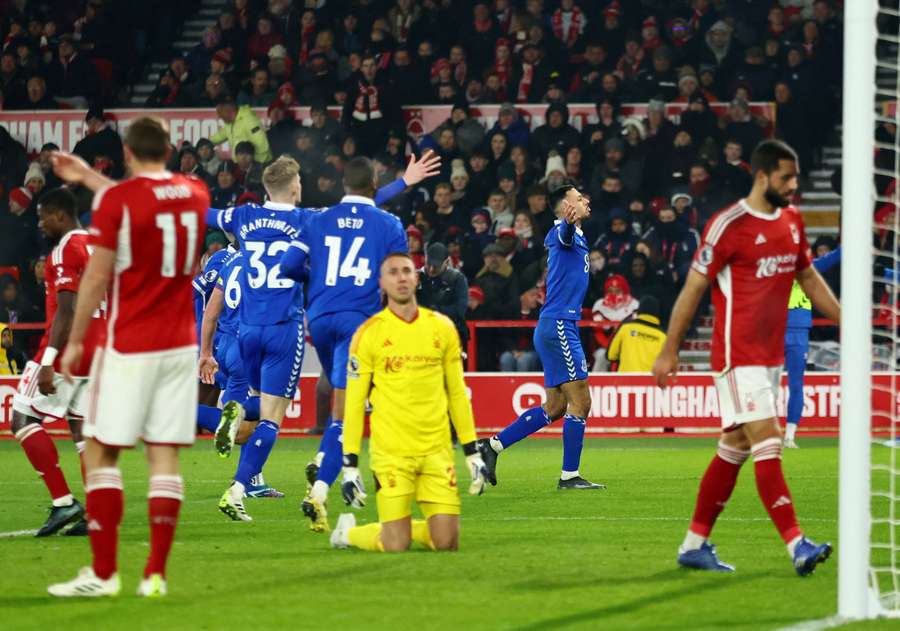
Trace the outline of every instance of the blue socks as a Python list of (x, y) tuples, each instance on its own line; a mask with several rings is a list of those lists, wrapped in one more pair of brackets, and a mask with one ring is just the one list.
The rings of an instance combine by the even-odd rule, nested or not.
[(563, 429), (563, 461), (562, 470), (565, 472), (578, 472), (580, 461), (583, 445), (586, 424), (584, 418), (574, 416), (567, 413), (564, 418)]
[(244, 487), (249, 487), (251, 478), (261, 472), (266, 461), (275, 443), (279, 430), (278, 425), (268, 420), (261, 420), (246, 443), (242, 447), (238, 465), (234, 480), (244, 485)]
[(221, 409), (214, 407), (199, 404), (197, 414), (197, 426), (210, 432), (215, 433), (221, 418)]
[(243, 405), (245, 412), (245, 420), (252, 421), (257, 421), (260, 417), (260, 396), (256, 395), (257, 396), (250, 396), (244, 401)]
[(325, 431), (321, 442), (320, 449), (324, 454), (318, 473), (317, 481), (321, 481), (330, 486), (336, 479), (342, 468), (342, 420), (333, 420)]
[(525, 411), (511, 424), (499, 433), (496, 437), (504, 449), (509, 447), (519, 441), (534, 433), (551, 423), (551, 419), (547, 415), (542, 407), (539, 406)]

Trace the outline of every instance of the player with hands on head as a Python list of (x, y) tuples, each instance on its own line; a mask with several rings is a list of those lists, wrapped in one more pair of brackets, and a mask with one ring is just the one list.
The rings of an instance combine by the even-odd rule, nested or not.
[[(343, 449), (344, 482), (341, 489), (346, 503), (361, 508), (367, 498), (358, 467), (367, 398), (373, 404), (370, 419), (370, 463), (375, 479), (375, 494), (380, 522), (357, 527), (353, 513), (341, 514), (330, 539), (333, 548), (355, 547), (370, 551), (405, 551), (414, 541), (432, 550), (454, 550), (458, 548), (460, 504), (449, 427), (452, 420), (473, 477), (469, 492), (479, 495), (484, 489), (486, 468), (478, 450), (471, 405), (465, 386), (459, 337), (452, 320), (439, 313), (417, 306), (415, 295), (418, 279), (414, 264), (406, 252), (390, 253), (381, 264), (380, 286), (387, 298), (387, 307), (365, 321), (354, 333), (349, 351)], [(411, 520), (412, 503), (415, 499), (426, 520)]]
[(573, 186), (565, 185), (553, 192), (550, 205), (558, 218), (543, 243), (548, 250), (547, 273), (547, 294), (534, 335), (534, 344), (543, 364), (546, 401), (543, 405), (526, 410), (512, 423), (489, 440), (481, 443), (480, 450), (489, 472), (487, 480), (496, 485), (496, 462), (501, 452), (553, 422), (563, 417), (563, 466), (557, 488), (561, 490), (575, 489), (584, 490), (606, 488), (582, 478), (579, 471), (586, 421), (591, 406), (586, 358), (580, 340), (577, 323), (581, 315), (581, 307), (588, 284), (589, 262), (589, 247), (581, 227), (581, 222), (590, 215), (590, 200)]
[(813, 306), (834, 322), (840, 322), (840, 305), (812, 263), (801, 214), (791, 205), (799, 175), (797, 155), (789, 146), (779, 140), (766, 140), (756, 147), (751, 158), (753, 185), (748, 196), (716, 214), (709, 222), (685, 283), (672, 311), (666, 342), (651, 371), (659, 387), (667, 387), (677, 374), (679, 349), (702, 297), (711, 285), (714, 316), (711, 361), (720, 407), (722, 426), (718, 449), (701, 482), (693, 518), (677, 557), (679, 565), (689, 568), (729, 572), (735, 568), (721, 561), (707, 539), (735, 486), (742, 465), (749, 457), (753, 457), (758, 494), (785, 544), (797, 574), (808, 575), (831, 555), (831, 544), (818, 545), (806, 538), (797, 521), (793, 500), (782, 470), (782, 439), (776, 405), (783, 362), (788, 301), (795, 278)]

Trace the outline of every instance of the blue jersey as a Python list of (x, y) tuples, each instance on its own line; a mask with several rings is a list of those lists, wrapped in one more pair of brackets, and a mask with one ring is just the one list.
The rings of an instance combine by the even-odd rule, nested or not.
[(218, 319), (217, 331), (223, 334), (227, 334), (236, 337), (238, 333), (240, 317), (239, 310), (241, 299), (241, 293), (240, 276), (243, 272), (244, 259), (241, 251), (237, 251), (222, 268), (216, 281), (217, 286), (224, 292), (224, 302), (223, 309)]
[[(794, 329), (799, 328), (808, 329), (812, 328), (812, 303), (800, 287), (795, 279), (792, 289), (788, 306), (787, 329)], [(841, 247), (838, 248), (812, 261), (813, 265), (819, 273), (825, 273), (841, 261)]]
[[(309, 216), (298, 239), (294, 241), (282, 260), (282, 270), (285, 275), (297, 279), (306, 278), (307, 306), (307, 317), (310, 322), (321, 316), (332, 313), (358, 312), (370, 317), (381, 309), (381, 299), (378, 287), (379, 268), (384, 258), (393, 251), (408, 252), (408, 242), (401, 223), (397, 217), (376, 207), (370, 198), (347, 194), (340, 203), (326, 210)], [(308, 273), (305, 268), (307, 259), (310, 263)]]
[(194, 300), (195, 315), (197, 326), (197, 340), (201, 339), (200, 331), (204, 312), (210, 296), (217, 282), (221, 269), (237, 251), (230, 246), (211, 254), (202, 272), (192, 281)]
[(580, 320), (582, 305), (589, 281), (589, 248), (585, 237), (581, 229), (558, 219), (545, 238), (544, 245), (548, 253), (546, 289), (546, 299), (540, 313), (540, 319), (569, 320)]
[(283, 253), (288, 250), (291, 240), (296, 239), (310, 211), (282, 203), (266, 202), (263, 206), (248, 204), (224, 210), (210, 209), (207, 216), (207, 225), (216, 226), (236, 237), (243, 253), (244, 264), (238, 277), (241, 289), (240, 312), (240, 323), (261, 326), (303, 319), (303, 304), (302, 285), (281, 275), (279, 266)]

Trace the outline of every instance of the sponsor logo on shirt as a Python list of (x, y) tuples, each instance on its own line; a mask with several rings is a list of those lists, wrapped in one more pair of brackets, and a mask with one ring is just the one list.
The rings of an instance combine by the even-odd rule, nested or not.
[(781, 255), (762, 257), (757, 260), (757, 267), (756, 278), (763, 278), (773, 277), (777, 274), (788, 273), (793, 273), (796, 268), (796, 264), (797, 254), (785, 254)]

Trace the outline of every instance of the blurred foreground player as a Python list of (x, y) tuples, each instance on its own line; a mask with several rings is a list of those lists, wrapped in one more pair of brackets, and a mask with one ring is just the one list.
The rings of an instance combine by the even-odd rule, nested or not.
[[(473, 478), (468, 492), (479, 496), (484, 490), (486, 469), (478, 450), (471, 406), (466, 392), (458, 333), (452, 321), (444, 315), (417, 306), (415, 294), (419, 279), (412, 259), (405, 253), (389, 254), (381, 265), (380, 287), (387, 296), (387, 307), (364, 322), (352, 338), (348, 367), (343, 450), (344, 478), (342, 490), (346, 503), (356, 506), (364, 504), (365, 495), (358, 467), (367, 398), (374, 408), (370, 418), (370, 463), (375, 479), (379, 522), (357, 527), (353, 513), (341, 514), (331, 538), (333, 548), (355, 547), (371, 551), (405, 551), (413, 541), (433, 550), (455, 550), (458, 546), (460, 505), (448, 419), (453, 422)], [(411, 520), (412, 500), (416, 501), (426, 520)]]
[(554, 227), (545, 238), (544, 244), (548, 251), (547, 274), (547, 296), (534, 333), (534, 344), (544, 368), (544, 383), (547, 395), (546, 404), (525, 411), (511, 424), (488, 441), (481, 442), (480, 450), (489, 471), (488, 480), (496, 485), (496, 460), (502, 451), (564, 416), (563, 433), (563, 465), (557, 489), (603, 489), (603, 485), (593, 483), (580, 476), (579, 468), (587, 417), (591, 405), (587, 379), (587, 365), (580, 339), (577, 324), (588, 283), (589, 262), (587, 242), (580, 226), (582, 221), (590, 216), (589, 200), (572, 185), (559, 187), (552, 196), (551, 205), (557, 217)]
[(106, 305), (102, 303), (91, 319), (86, 336), (84, 356), (79, 366), (74, 368), (72, 382), (64, 380), (57, 370), (60, 366), (56, 355), (66, 346), (74, 315), (77, 292), (89, 258), (88, 232), (82, 229), (77, 218), (76, 199), (68, 189), (58, 188), (43, 194), (38, 203), (39, 228), (56, 245), (47, 260), (46, 275), (46, 313), (51, 325), (44, 335), (36, 360), (27, 363), (14, 398), (11, 429), (26, 455), (50, 492), (52, 503), (47, 520), (35, 535), (41, 537), (54, 534), (71, 522), (77, 523), (66, 531), (65, 535), (87, 535), (87, 525), (83, 518), (84, 509), (72, 494), (59, 464), (58, 454), (53, 441), (41, 425), (43, 418), (68, 419), (73, 441), (83, 462), (84, 442), (82, 435), (82, 426), (87, 404), (87, 378), (94, 349), (102, 341), (106, 319)]
[(693, 519), (677, 558), (680, 565), (690, 568), (731, 572), (735, 568), (721, 561), (707, 539), (734, 488), (742, 464), (753, 455), (758, 493), (771, 519), (781, 535), (798, 575), (807, 575), (830, 556), (831, 544), (816, 545), (802, 534), (782, 469), (782, 436), (777, 417), (776, 402), (783, 359), (788, 300), (795, 277), (813, 305), (834, 322), (840, 322), (840, 307), (831, 291), (811, 263), (802, 217), (789, 203), (797, 188), (798, 164), (796, 153), (782, 141), (766, 140), (756, 147), (751, 159), (753, 186), (748, 197), (717, 214), (707, 225), (703, 241), (671, 315), (667, 341), (652, 370), (658, 386), (666, 388), (678, 365), (678, 351), (699, 303), (710, 284), (715, 312), (711, 361), (718, 394), (723, 429), (717, 452), (702, 479)]
[(190, 288), (197, 267), (205, 230), (203, 213), (210, 201), (206, 184), (195, 178), (164, 170), (170, 151), (168, 130), (160, 120), (142, 116), (132, 123), (125, 137), (125, 155), (132, 178), (116, 183), (91, 170), (85, 162), (69, 154), (55, 154), (52, 158), (57, 175), (69, 183), (80, 183), (95, 192), (89, 242), (94, 249), (82, 278), (69, 340), (61, 361), (61, 372), (69, 380), (85, 354), (85, 332), (109, 287), (109, 320), (105, 345), (97, 350), (91, 367), (89, 408), (84, 425), (88, 530), (93, 554), (93, 566), (83, 568), (74, 580), (49, 586), (50, 595), (65, 597), (114, 596), (121, 590), (117, 566), (118, 528), (123, 515), (123, 481), (117, 464), (120, 450), (144, 441), (149, 470), (150, 553), (137, 594), (144, 596), (163, 596), (166, 592), (165, 569), (184, 493), (178, 460), (178, 449), (194, 443), (197, 393), (195, 321)]

